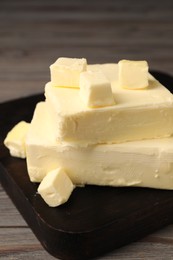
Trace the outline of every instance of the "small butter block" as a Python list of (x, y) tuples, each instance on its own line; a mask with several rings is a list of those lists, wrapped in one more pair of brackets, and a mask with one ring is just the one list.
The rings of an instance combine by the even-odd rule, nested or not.
[(111, 87), (111, 83), (108, 80), (104, 75), (103, 73), (99, 72), (82, 72), (80, 76), (80, 95), (85, 104), (89, 107), (102, 107), (114, 105), (115, 103)]
[(148, 85), (148, 63), (145, 61), (134, 61), (126, 60), (122, 60), (118, 62), (119, 72), (119, 83), (120, 87), (128, 89), (143, 89), (147, 87)]
[(74, 186), (70, 179), (63, 169), (62, 168), (58, 168), (54, 170), (49, 172), (44, 178), (40, 184), (38, 188), (38, 192), (47, 204), (51, 207), (55, 207), (60, 205), (66, 202), (69, 198), (74, 188)]
[(86, 71), (87, 66), (87, 62), (86, 59), (82, 58), (81, 59), (75, 58), (66, 58), (60, 57), (62, 58), (57, 59), (57, 61), (53, 64), (50, 66), (51, 82), (54, 87), (70, 87), (79, 88), (79, 77), (81, 72)]
[(4, 141), (4, 145), (9, 149), (11, 156), (22, 158), (26, 158), (25, 141), (26, 137), (29, 127), (30, 124), (25, 122), (26, 121), (22, 121), (12, 128), (12, 129), (7, 135)]

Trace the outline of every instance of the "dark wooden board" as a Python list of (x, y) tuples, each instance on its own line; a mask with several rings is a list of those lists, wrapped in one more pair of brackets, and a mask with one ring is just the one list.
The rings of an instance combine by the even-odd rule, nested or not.
[[(66, 204), (56, 208), (49, 208), (37, 193), (37, 184), (31, 183), (27, 173), (25, 160), (10, 157), (8, 150), (4, 147), (3, 142), (5, 135), (15, 124), (21, 120), (30, 121), (37, 102), (44, 99), (44, 95), (37, 95), (0, 104), (0, 180), (2, 185), (18, 209), (46, 250), (51, 254), (62, 259), (85, 259), (95, 257), (136, 240), (160, 228), (173, 222), (173, 191), (159, 190), (143, 188), (116, 188), (106, 187), (88, 186), (84, 188), (76, 188), (69, 200)], [(173, 78), (168, 75), (156, 72), (152, 73), (166, 86), (172, 91), (173, 89)]]

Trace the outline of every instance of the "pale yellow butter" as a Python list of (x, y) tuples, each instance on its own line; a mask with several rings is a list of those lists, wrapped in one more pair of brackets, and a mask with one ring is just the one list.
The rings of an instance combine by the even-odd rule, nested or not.
[(111, 83), (110, 82), (103, 73), (99, 72), (92, 72), (88, 71), (80, 74), (80, 96), (84, 103), (89, 107), (103, 107), (108, 106), (115, 105), (115, 103), (111, 87)]
[(96, 108), (88, 108), (79, 95), (80, 89), (64, 88), (53, 88), (51, 82), (46, 84), (45, 91), (47, 109), (52, 119), (51, 123), (54, 134), (58, 142), (64, 142), (77, 143), (85, 145), (100, 143), (118, 143), (137, 140), (167, 137), (173, 133), (173, 95), (165, 87), (149, 74), (148, 73), (149, 85), (146, 89), (130, 91), (119, 86), (118, 79), (118, 64), (105, 64), (101, 65), (88, 65), (87, 67), (88, 71), (101, 72), (111, 81), (111, 86), (116, 105)]
[(69, 198), (74, 188), (74, 186), (70, 179), (62, 168), (57, 168), (57, 169), (50, 171), (44, 178), (40, 184), (38, 188), (38, 192), (47, 204), (51, 207), (55, 207), (60, 205), (66, 202)]
[(87, 62), (86, 59), (82, 58), (81, 59), (73, 58), (68, 58), (62, 57), (58, 59), (57, 60), (55, 63), (50, 66), (51, 82), (54, 87), (66, 87), (79, 88), (79, 77), (81, 72), (86, 71), (87, 66)]
[(118, 62), (119, 70), (119, 86), (131, 90), (143, 89), (147, 87), (148, 87), (149, 82), (148, 81), (148, 63), (145, 61), (136, 61), (126, 60), (122, 60)]
[(27, 158), (27, 165), (29, 174), (31, 181), (39, 182), (46, 176), (47, 172), (51, 171), (59, 167), (63, 168), (66, 172), (71, 180), (75, 185), (83, 185), (87, 184), (115, 186), (132, 186), (147, 187), (165, 189), (173, 189), (173, 138), (148, 140), (123, 143), (119, 144), (111, 144), (95, 145), (87, 147), (75, 146), (70, 146), (70, 144), (63, 144), (57, 143), (53, 134), (50, 118), (44, 102), (37, 105), (26, 142)]
[(21, 121), (11, 129), (11, 130), (7, 135), (4, 141), (5, 146), (9, 149), (11, 155), (15, 157), (24, 158), (26, 158), (25, 141), (25, 140), (29, 127), (30, 124), (25, 122), (26, 121)]

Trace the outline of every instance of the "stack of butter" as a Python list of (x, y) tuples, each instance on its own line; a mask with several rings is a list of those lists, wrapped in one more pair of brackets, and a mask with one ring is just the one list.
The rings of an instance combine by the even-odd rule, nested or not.
[(55, 63), (50, 66), (51, 80), (45, 87), (45, 101), (37, 104), (31, 124), (20, 127), (24, 122), (17, 125), (7, 136), (5, 143), (12, 155), (23, 157), (26, 151), (28, 174), (32, 182), (41, 182), (38, 191), (49, 206), (57, 206), (67, 201), (74, 187), (88, 184), (114, 186), (135, 186), (165, 189), (173, 189), (173, 138), (169, 137), (173, 134), (173, 95), (148, 72), (148, 65), (146, 61), (131, 61), (123, 60), (116, 64), (102, 64), (88, 65), (86, 59), (59, 58)]

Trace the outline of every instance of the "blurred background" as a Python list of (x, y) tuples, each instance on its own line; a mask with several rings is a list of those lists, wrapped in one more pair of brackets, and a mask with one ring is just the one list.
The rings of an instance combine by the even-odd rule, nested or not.
[(149, 63), (151, 69), (159, 70), (173, 75), (173, 0), (158, 1), (154, 0), (133, 0), (129, 1), (125, 0), (118, 1), (108, 0), (104, 1), (100, 0), (89, 0), (85, 1), (77, 0), (67, 0), (63, 1), (53, 0), (0, 0), (0, 91), (1, 95), (0, 102), (14, 98), (28, 95), (34, 93), (43, 92), (45, 83), (49, 80), (49, 67), (59, 56), (76, 57), (86, 57), (89, 63), (116, 62), (122, 58), (140, 60), (146, 59)]

